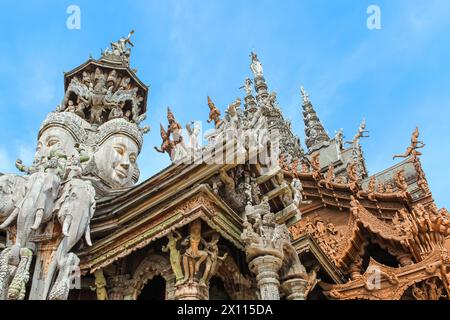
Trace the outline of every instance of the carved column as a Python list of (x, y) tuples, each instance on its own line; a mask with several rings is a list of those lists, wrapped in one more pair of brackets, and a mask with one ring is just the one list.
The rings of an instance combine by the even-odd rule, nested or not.
[(280, 270), (282, 263), (282, 258), (272, 255), (265, 255), (263, 256), (259, 256), (250, 261), (249, 266), (250, 270), (256, 275), (257, 285), (260, 291), (261, 296), (261, 300), (279, 300), (280, 298), (279, 289), (280, 285), (278, 271)]
[(32, 282), (29, 296), (29, 300), (46, 300), (50, 289), (51, 289), (52, 279), (55, 278), (58, 271), (56, 267), (50, 268), (51, 263), (54, 258), (55, 253), (63, 238), (61, 236), (61, 225), (52, 221), (49, 221), (40, 235), (35, 236), (36, 246), (35, 248), (36, 252), (36, 260), (32, 278)]
[(361, 273), (362, 259), (361, 257), (357, 257), (354, 262), (350, 265), (349, 270), (351, 280), (357, 280), (361, 278), (362, 277)]
[(174, 300), (175, 289), (176, 277), (172, 270), (169, 270), (161, 274), (165, 280), (166, 282), (166, 290), (165, 299), (168, 300)]
[(191, 282), (193, 283), (188, 283), (180, 285), (175, 285), (174, 300), (209, 300), (209, 284), (200, 284), (196, 282)]
[(290, 279), (283, 282), (282, 286), (287, 296), (286, 296), (288, 300), (305, 300), (306, 298), (305, 293), (307, 288), (308, 282), (309, 281), (299, 278), (293, 278), (295, 279)]

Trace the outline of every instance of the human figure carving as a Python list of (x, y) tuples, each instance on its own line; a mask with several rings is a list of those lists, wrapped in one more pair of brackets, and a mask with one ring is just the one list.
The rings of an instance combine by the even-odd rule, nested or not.
[(196, 152), (199, 148), (199, 141), (198, 137), (200, 133), (200, 123), (197, 121), (192, 121), (186, 125), (186, 130), (188, 131), (189, 137), (189, 146), (191, 150), (191, 152)]
[(317, 180), (318, 178), (319, 180), (321, 175), (320, 171), (321, 169), (320, 162), (319, 158), (320, 154), (318, 151), (317, 153), (313, 154), (311, 158), (311, 166), (313, 174), (313, 177)]
[(203, 276), (200, 281), (200, 284), (207, 284), (210, 279), (216, 272), (218, 267), (218, 261), (224, 261), (227, 256), (227, 252), (223, 256), (219, 256), (219, 251), (217, 243), (218, 243), (220, 237), (218, 233), (213, 233), (212, 237), (210, 242), (206, 242), (206, 241), (202, 239), (202, 242), (208, 255), (205, 266), (205, 270)]
[(398, 158), (406, 158), (410, 156), (412, 156), (415, 158), (423, 154), (417, 150), (425, 147), (425, 145), (422, 141), (418, 140), (419, 136), (419, 130), (417, 126), (415, 130), (412, 134), (410, 147), (408, 147), (404, 154), (398, 154), (393, 156), (393, 159)]
[(211, 123), (213, 120), (214, 122), (215, 128), (217, 129), (221, 126), (222, 122), (221, 118), (220, 120), (221, 113), (212, 101), (210, 97), (208, 95), (207, 99), (209, 108), (210, 109), (209, 118), (206, 122)]
[(106, 286), (107, 286), (107, 282), (102, 269), (98, 269), (94, 272), (95, 280), (95, 286), (89, 288), (93, 291), (96, 291), (97, 299), (98, 300), (109, 300), (107, 291)]
[(359, 208), (360, 204), (358, 200), (352, 195), (350, 197), (350, 210), (352, 214), (356, 217), (358, 217), (359, 213)]
[(182, 238), (181, 234), (177, 231), (176, 230), (172, 232), (171, 232), (167, 235), (168, 241), (166, 245), (162, 247), (162, 251), (165, 252), (169, 251), (170, 255), (170, 260), (171, 266), (176, 278), (176, 283), (180, 282), (183, 278), (183, 273), (181, 269), (181, 264), (180, 253), (178, 249), (177, 250), (177, 245), (178, 241)]
[(173, 154), (173, 150), (175, 146), (174, 142), (172, 141), (167, 133), (164, 129), (163, 125), (161, 123), (160, 125), (160, 132), (162, 140), (162, 143), (160, 148), (159, 148), (155, 146), (154, 149), (158, 152), (163, 153), (167, 152), (172, 159)]
[(255, 78), (258, 77), (262, 77), (263, 75), (263, 69), (261, 63), (258, 58), (257, 54), (253, 52), (251, 52), (251, 63), (250, 67), (253, 73)]
[(189, 281), (191, 284), (194, 280), (194, 276), (199, 272), (201, 264), (206, 260), (208, 256), (207, 252), (199, 248), (202, 239), (201, 232), (201, 220), (195, 220), (189, 225), (190, 232), (189, 236), (183, 241), (183, 245), (189, 245), (184, 254), (183, 255), (183, 262), (184, 278), (179, 284), (183, 284)]
[(229, 105), (226, 111), (227, 121), (228, 119), (227, 124), (232, 127), (230, 128), (238, 129), (240, 125), (240, 121), (238, 115), (238, 108), (239, 110), (241, 104), (241, 100), (237, 97), (236, 101)]
[(369, 137), (369, 135), (365, 135), (369, 133), (369, 131), (365, 130), (366, 126), (366, 124), (365, 119), (363, 119), (358, 129), (358, 131), (354, 137), (352, 141), (348, 141), (345, 143), (349, 144), (353, 144), (355, 146), (358, 144), (360, 139)]
[(303, 187), (301, 182), (298, 178), (294, 178), (291, 183), (291, 185), (290, 185), (293, 191), (294, 195), (293, 203), (294, 203), (297, 208), (300, 204), (310, 204), (311, 202), (310, 200), (306, 201), (303, 200)]
[(249, 77), (245, 78), (244, 86), (242, 86), (238, 89), (245, 89), (246, 95), (247, 96), (251, 96), (252, 92), (252, 81)]

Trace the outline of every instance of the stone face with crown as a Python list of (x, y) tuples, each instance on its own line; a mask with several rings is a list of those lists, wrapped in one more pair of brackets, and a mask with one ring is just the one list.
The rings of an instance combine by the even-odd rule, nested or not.
[(169, 155), (172, 164), (136, 186), (140, 175), (137, 161), (148, 127), (142, 125), (146, 115), (148, 89), (130, 68), (133, 30), (104, 51), (98, 61), (92, 58), (64, 76), (64, 98), (55, 111), (49, 113), (39, 129), (36, 154), (30, 166), (18, 159), (15, 166), (25, 174), (0, 174), (0, 245), (0, 300), (40, 300), (91, 299), (106, 300), (165, 299), (301, 300), (308, 299), (446, 299), (450, 293), (450, 265), (449, 254), (450, 216), (446, 209), (437, 209), (420, 160), (422, 143), (417, 127), (404, 154), (395, 155), (405, 160), (369, 177), (360, 141), (368, 136), (364, 119), (353, 140), (345, 143), (342, 128), (332, 137), (328, 134), (305, 90), (301, 88), (306, 150), (293, 132), (290, 121), (285, 118), (275, 92), (270, 92), (260, 59), (254, 51), (250, 56), (250, 68), (253, 78), (245, 77), (243, 100), (239, 97), (222, 110), (208, 96), (205, 115), (212, 128), (205, 135), (207, 145), (201, 146), (200, 121), (192, 121), (187, 124), (188, 140), (174, 113), (167, 108), (167, 125), (160, 124), (162, 143), (156, 150)]

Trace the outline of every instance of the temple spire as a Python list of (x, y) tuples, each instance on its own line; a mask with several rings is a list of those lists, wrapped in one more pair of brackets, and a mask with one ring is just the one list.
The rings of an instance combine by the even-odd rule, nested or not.
[(330, 139), (323, 126), (315, 111), (311, 102), (308, 95), (302, 85), (300, 90), (303, 98), (302, 109), (303, 107), (303, 117), (305, 125), (305, 130), (306, 138), (305, 142), (310, 152), (314, 147), (322, 143), (330, 141)]
[(256, 93), (256, 98), (258, 103), (261, 103), (267, 99), (269, 95), (268, 91), (268, 87), (265, 79), (263, 75), (263, 68), (261, 63), (256, 53), (255, 52), (251, 52), (250, 57), (251, 57), (251, 61), (250, 68), (252, 72), (254, 77), (254, 81), (253, 81)]

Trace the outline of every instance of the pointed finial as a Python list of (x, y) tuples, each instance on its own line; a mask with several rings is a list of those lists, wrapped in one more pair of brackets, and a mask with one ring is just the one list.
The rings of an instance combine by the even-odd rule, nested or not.
[(300, 89), (303, 99), (303, 103), (306, 104), (310, 102), (309, 100), (309, 96), (305, 90), (303, 86), (302, 85)]
[(169, 121), (173, 119), (174, 119), (174, 115), (171, 110), (169, 106), (167, 108), (167, 118)]

